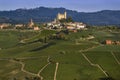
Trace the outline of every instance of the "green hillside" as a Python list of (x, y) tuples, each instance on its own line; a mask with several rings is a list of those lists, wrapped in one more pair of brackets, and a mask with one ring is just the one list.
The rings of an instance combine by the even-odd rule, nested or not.
[[(0, 30), (0, 80), (56, 80), (107, 80), (120, 80), (120, 45), (107, 45), (102, 43), (107, 39), (113, 40), (116, 41), (120, 41), (120, 30), (115, 30), (109, 31), (111, 30), (105, 29), (101, 30), (93, 28), (94, 29), (82, 30), (81, 30), (76, 33), (71, 32), (67, 33), (65, 31), (61, 31), (61, 32), (51, 30), (33, 31), (26, 30), (18, 31), (10, 30), (8, 31), (4, 30)], [(92, 36), (92, 38), (89, 37)]]

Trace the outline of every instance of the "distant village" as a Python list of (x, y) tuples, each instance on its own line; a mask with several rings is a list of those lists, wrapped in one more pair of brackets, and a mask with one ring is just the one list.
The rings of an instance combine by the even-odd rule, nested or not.
[[(55, 19), (53, 19), (55, 20), (47, 23), (43, 23), (44, 27), (43, 25), (42, 29), (53, 30), (60, 30), (58, 31), (63, 30), (67, 30), (71, 32), (77, 32), (79, 30), (87, 30), (86, 26), (87, 25), (82, 22), (71, 22), (73, 21), (67, 22), (61, 22), (61, 20), (66, 20), (67, 18), (67, 12), (62, 13), (64, 14), (58, 13)], [(0, 26), (0, 30), (9, 29), (18, 30), (16, 29), (29, 30), (40, 31), (41, 29), (41, 27), (37, 26), (32, 19), (26, 24), (28, 25), (24, 24), (15, 24), (15, 25), (8, 23), (1, 23)], [(116, 44), (114, 45), (120, 45), (120, 41), (105, 40), (105, 43), (103, 44), (110, 45)]]
[[(81, 22), (68, 22), (62, 23), (59, 21), (63, 19), (66, 20), (67, 18), (67, 12), (62, 13), (64, 14), (58, 13), (55, 19), (54, 20), (54, 21), (46, 23), (44, 23), (44, 29), (50, 29), (54, 30), (59, 29), (59, 30), (66, 29), (73, 31), (76, 31), (81, 29), (85, 29), (86, 28), (86, 24), (85, 24)], [(4, 23), (0, 24), (0, 29), (25, 29), (36, 30), (38, 30), (36, 31), (41, 30), (39, 26), (38, 28), (37, 24), (36, 26), (33, 20), (31, 19), (28, 23), (27, 25), (23, 24), (17, 24), (13, 25), (9, 23)]]

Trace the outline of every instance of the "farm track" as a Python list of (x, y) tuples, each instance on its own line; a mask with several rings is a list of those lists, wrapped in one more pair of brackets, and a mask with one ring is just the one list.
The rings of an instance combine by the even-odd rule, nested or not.
[(13, 60), (9, 60), (12, 62), (16, 63), (21, 64), (21, 71), (28, 74), (35, 76), (37, 76), (37, 74), (30, 72), (24, 69), (25, 68), (25, 64), (19, 61), (20, 62)]
[(90, 61), (86, 55), (82, 53), (83, 57), (88, 61), (89, 64), (90, 62), (90, 65), (98, 68), (104, 73), (106, 77), (109, 77), (107, 73), (106, 74), (106, 70), (105, 72), (104, 70), (99, 64), (95, 64)]
[(40, 76), (41, 80), (43, 80), (43, 76), (42, 78), (41, 73), (50, 63), (50, 56), (48, 56), (47, 61), (48, 62), (45, 66), (44, 65), (42, 69), (40, 69), (37, 75)]
[(57, 74), (59, 63), (57, 61), (56, 66), (54, 76), (54, 80), (56, 80)]
[[(21, 65), (21, 70), (20, 68), (21, 71), (30, 75), (38, 77), (42, 80), (43, 80), (43, 78), (40, 74), (50, 63), (50, 59), (49, 61), (50, 57), (47, 58), (47, 61), (48, 63), (40, 69), (38, 73), (36, 74), (31, 72), (24, 69), (25, 68), (25, 64), (23, 62), (14, 60), (15, 59), (9, 58), (0, 58), (0, 60), (6, 60), (11, 62), (16, 63)], [(32, 59), (37, 59), (41, 57), (30, 57), (26, 58), (16, 58), (21, 60)], [(47, 57), (48, 56), (41, 56), (43, 57)]]
[(86, 51), (99, 47), (104, 45), (100, 45), (98, 46), (94, 47), (96, 46), (94, 46), (90, 48), (80, 51), (79, 51), (82, 55), (88, 62), (90, 65), (98, 68), (103, 72), (106, 77), (110, 77), (109, 76), (106, 72), (99, 64), (95, 64), (91, 62), (87, 56), (83, 53), (81, 52), (86, 52)]
[(113, 52), (111, 52), (111, 53), (115, 60), (118, 64), (119, 66), (120, 64), (120, 62), (119, 61)]
[(79, 52), (85, 52), (98, 47), (105, 46), (103, 45), (98, 45), (100, 46), (95, 46), (88, 48), (84, 50), (80, 50)]
[(47, 56), (42, 56), (38, 57), (25, 57), (19, 58), (21, 57), (17, 58), (10, 58), (8, 57), (4, 58), (0, 58), (0, 60), (9, 60), (14, 59), (23, 60), (34, 59), (38, 59), (42, 57), (49, 57)]

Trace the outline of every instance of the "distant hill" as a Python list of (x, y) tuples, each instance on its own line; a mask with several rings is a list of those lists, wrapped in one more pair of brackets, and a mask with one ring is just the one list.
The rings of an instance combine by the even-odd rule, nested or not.
[(69, 17), (70, 16), (72, 17), (74, 21), (82, 22), (86, 23), (90, 25), (120, 25), (120, 10), (116, 11), (118, 10), (114, 11), (116, 10), (105, 10), (97, 12), (89, 12), (91, 13), (79, 12), (75, 11), (66, 9), (64, 8), (51, 8), (41, 7), (37, 7), (39, 8), (29, 9), (20, 9), (8, 11), (0, 11), (0, 23), (6, 22), (15, 23), (27, 23), (31, 18), (36, 22), (48, 22), (54, 20), (54, 19), (56, 16), (58, 12), (63, 13), (65, 11), (67, 11)]

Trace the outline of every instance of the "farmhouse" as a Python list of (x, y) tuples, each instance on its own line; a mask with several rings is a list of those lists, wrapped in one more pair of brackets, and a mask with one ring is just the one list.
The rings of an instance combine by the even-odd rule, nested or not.
[(108, 45), (111, 45), (112, 43), (112, 41), (110, 40), (106, 40), (106, 44)]
[(120, 41), (118, 41), (106, 40), (106, 45), (110, 45), (115, 44), (116, 45), (120, 45)]

